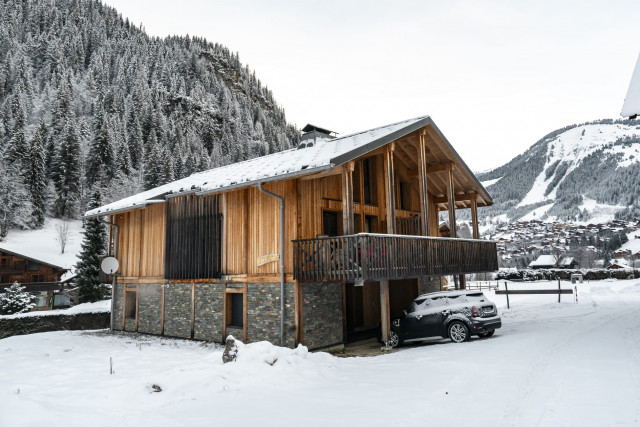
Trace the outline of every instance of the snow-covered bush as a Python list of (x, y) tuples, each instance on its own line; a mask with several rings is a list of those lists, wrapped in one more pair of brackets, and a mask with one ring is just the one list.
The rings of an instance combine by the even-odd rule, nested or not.
[(22, 313), (30, 310), (34, 305), (35, 297), (24, 290), (27, 288), (21, 286), (18, 282), (16, 282), (3, 293), (0, 293), (0, 314), (6, 315), (11, 314)]

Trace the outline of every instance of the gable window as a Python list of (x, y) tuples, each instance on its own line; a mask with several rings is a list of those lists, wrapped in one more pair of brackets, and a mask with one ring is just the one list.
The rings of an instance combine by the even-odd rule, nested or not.
[(362, 163), (363, 185), (363, 196), (365, 204), (376, 205), (377, 203), (376, 171), (375, 158), (369, 158), (363, 159)]
[(166, 249), (165, 254), (166, 258), (165, 279), (199, 279), (220, 278), (222, 273), (221, 257), (222, 251), (222, 232), (223, 220), (222, 215), (219, 211), (219, 203), (218, 196), (201, 196), (190, 195), (171, 199), (167, 203)]
[(28, 261), (28, 270), (31, 271), (38, 271), (39, 267), (39, 263), (32, 261)]
[(410, 185), (408, 182), (401, 179), (399, 182), (400, 210), (411, 210), (410, 201)]

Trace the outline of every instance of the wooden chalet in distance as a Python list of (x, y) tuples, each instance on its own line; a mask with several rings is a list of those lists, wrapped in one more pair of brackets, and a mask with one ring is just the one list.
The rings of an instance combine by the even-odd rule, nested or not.
[[(340, 345), (352, 338), (381, 329), (386, 338), (392, 317), (398, 315), (419, 293), (440, 290), (440, 277), (498, 270), (496, 243), (479, 239), (477, 207), (491, 205), (491, 198), (430, 118), (425, 116), (337, 138), (331, 132), (308, 124), (297, 148), (199, 173), (87, 212), (85, 217), (106, 217), (110, 225), (110, 246), (121, 264), (114, 289), (112, 323), (114, 329), (222, 342), (230, 333), (246, 342), (265, 340), (290, 347), (301, 343), (313, 349)], [(474, 239), (456, 239), (456, 209), (471, 209)], [(446, 239), (439, 236), (438, 211), (447, 211), (452, 236)]]
[(62, 277), (69, 269), (2, 248), (0, 248), (0, 292), (2, 292), (16, 282), (25, 287), (27, 291), (35, 295), (40, 294), (36, 301), (36, 309), (41, 309), (51, 307), (55, 292), (63, 289), (63, 284), (60, 282)]

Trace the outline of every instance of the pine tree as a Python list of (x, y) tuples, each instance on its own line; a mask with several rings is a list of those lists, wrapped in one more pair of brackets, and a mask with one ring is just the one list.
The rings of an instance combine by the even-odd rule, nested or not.
[(28, 162), (26, 170), (24, 171), (25, 177), (25, 182), (29, 189), (32, 205), (32, 219), (34, 228), (40, 228), (44, 223), (46, 208), (46, 193), (47, 187), (45, 161), (45, 152), (44, 143), (47, 131), (45, 124), (41, 122), (39, 127), (34, 135), (29, 147)]
[(80, 145), (76, 129), (72, 122), (67, 122), (63, 132), (63, 138), (56, 157), (56, 169), (53, 176), (56, 187), (57, 198), (54, 204), (54, 212), (57, 217), (66, 218), (74, 218), (78, 212), (78, 206), (80, 199)]
[(30, 310), (34, 305), (35, 297), (29, 293), (25, 291), (26, 288), (22, 286), (16, 281), (12, 286), (7, 289), (4, 293), (0, 293), (0, 314), (5, 315), (22, 313)]
[[(76, 266), (78, 277), (76, 283), (79, 288), (79, 303), (100, 301), (106, 296), (108, 288), (104, 284), (100, 282), (99, 273), (101, 258), (106, 252), (106, 236), (104, 225), (96, 219), (90, 219), (85, 222), (84, 234), (79, 261)], [(98, 208), (101, 204), (101, 199), (99, 191), (95, 191), (88, 207), (89, 209)]]

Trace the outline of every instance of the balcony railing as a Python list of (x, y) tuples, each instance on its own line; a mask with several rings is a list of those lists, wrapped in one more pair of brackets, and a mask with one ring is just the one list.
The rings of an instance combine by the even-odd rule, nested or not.
[(492, 241), (460, 239), (362, 233), (354, 235), (298, 240), (294, 240), (294, 279), (303, 282), (346, 282), (392, 280), (431, 276), (466, 274), (493, 271), (498, 270), (496, 243)]

